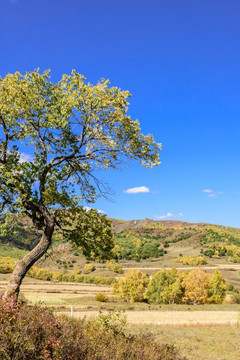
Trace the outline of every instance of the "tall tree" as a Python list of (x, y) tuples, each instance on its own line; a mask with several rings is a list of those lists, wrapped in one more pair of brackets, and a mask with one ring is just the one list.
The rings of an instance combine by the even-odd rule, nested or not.
[(227, 287), (227, 283), (225, 279), (223, 278), (222, 273), (218, 270), (216, 269), (211, 275), (209, 279), (209, 285), (208, 302), (211, 303), (219, 304), (223, 303), (224, 300), (226, 295)]
[(128, 302), (140, 302), (144, 300), (144, 294), (146, 290), (146, 288), (149, 282), (147, 275), (138, 270), (134, 269), (133, 270), (129, 270), (129, 271), (123, 279), (118, 279), (116, 283), (113, 283), (112, 289), (112, 293), (116, 295), (116, 296), (125, 300)]
[(168, 304), (181, 303), (184, 293), (184, 289), (182, 285), (182, 281), (184, 276), (182, 272), (176, 268), (172, 268), (172, 269), (164, 271), (163, 270), (159, 271), (153, 275), (151, 280), (149, 284), (145, 295), (149, 302), (157, 303), (162, 304), (160, 303)]
[[(83, 76), (74, 71), (69, 75), (63, 75), (61, 80), (56, 83), (50, 81), (49, 70), (42, 74), (37, 70), (23, 75), (17, 72), (0, 79), (0, 213), (6, 212), (11, 213), (17, 212), (29, 216), (36, 228), (42, 231), (42, 238), (36, 247), (27, 255), (17, 263), (4, 296), (18, 296), (20, 285), (27, 271), (48, 249), (51, 244), (53, 232), (58, 227), (63, 227), (64, 216), (61, 210), (65, 209), (72, 220), (70, 229), (73, 233), (74, 240), (79, 239), (84, 248), (101, 248), (108, 250), (111, 237), (106, 229), (107, 219), (102, 226), (101, 217), (94, 212), (88, 214), (80, 207), (82, 200), (92, 204), (100, 196), (104, 195), (104, 186), (96, 176), (96, 171), (100, 169), (118, 168), (125, 159), (140, 160), (142, 165), (149, 167), (159, 164), (159, 156), (160, 144), (156, 143), (152, 135), (142, 135), (138, 120), (133, 121), (127, 114), (129, 93), (116, 87), (110, 87), (108, 80), (102, 80), (95, 85), (88, 84)], [(80, 220), (84, 217), (90, 225), (90, 215), (94, 217), (93, 226), (96, 231), (84, 233), (85, 227)], [(95, 238), (94, 233), (105, 233), (104, 242), (99, 237)], [(72, 228), (77, 220), (78, 228)], [(29, 149), (26, 156), (24, 149)]]
[(183, 281), (183, 285), (185, 289), (185, 295), (183, 300), (187, 303), (190, 303), (195, 305), (199, 304), (203, 304), (207, 302), (208, 298), (209, 286), (209, 274), (208, 274), (203, 271), (198, 269), (193, 269), (190, 273), (186, 275), (185, 279)]

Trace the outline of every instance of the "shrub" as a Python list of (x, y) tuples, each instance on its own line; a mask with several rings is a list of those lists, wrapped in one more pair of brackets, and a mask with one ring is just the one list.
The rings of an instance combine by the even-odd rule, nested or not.
[(197, 256), (199, 257), (193, 256), (182, 256), (177, 258), (173, 261), (181, 263), (185, 265), (189, 265), (194, 266), (203, 265), (207, 264), (207, 263), (206, 259), (202, 256)]
[(239, 291), (237, 287), (236, 287), (232, 284), (228, 284), (227, 287), (227, 291), (235, 293), (239, 293)]
[(92, 263), (88, 263), (86, 264), (85, 264), (82, 272), (85, 274), (91, 273), (92, 272), (96, 269), (94, 265)]
[(57, 360), (124, 360), (128, 359), (137, 360), (184, 360), (178, 354), (173, 346), (161, 345), (143, 337), (129, 336), (125, 335), (125, 329), (126, 321), (120, 312), (111, 312), (106, 315), (100, 314), (99, 318), (93, 318), (87, 322), (83, 320), (73, 319), (67, 316), (55, 317), (49, 309), (38, 306), (28, 306), (25, 304), (16, 304), (12, 302), (7, 302), (0, 299), (0, 359), (23, 360), (42, 360), (46, 359)]
[(232, 295), (231, 302), (235, 304), (240, 304), (240, 294), (239, 293), (235, 293)]
[(108, 267), (106, 268), (116, 273), (122, 274), (123, 272), (123, 270), (121, 266), (115, 262), (111, 260), (112, 261), (109, 261), (106, 267)]
[(108, 300), (108, 299), (107, 295), (106, 295), (102, 293), (99, 293), (95, 295), (95, 300), (101, 302), (107, 302)]

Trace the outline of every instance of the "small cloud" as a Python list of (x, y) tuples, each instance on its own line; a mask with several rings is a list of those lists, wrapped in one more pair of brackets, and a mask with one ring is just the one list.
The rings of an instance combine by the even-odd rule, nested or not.
[(171, 217), (173, 217), (175, 215), (173, 214), (169, 212), (170, 213), (168, 213), (165, 215), (159, 215), (161, 216), (157, 215), (153, 217), (156, 219), (160, 219), (159, 220), (165, 219)]
[(224, 193), (221, 191), (215, 191), (208, 189), (204, 189), (206, 190), (201, 191), (207, 194), (207, 197), (212, 198), (217, 198), (219, 194), (220, 195)]
[(183, 213), (179, 213), (179, 214), (177, 215), (181, 217), (185, 215)]
[(91, 210), (91, 207), (85, 206), (82, 208), (87, 211), (87, 212)]
[(29, 162), (33, 160), (33, 157), (29, 154), (21, 152), (20, 155), (20, 163), (27, 162)]
[[(87, 212), (91, 210), (92, 208), (88, 206), (84, 206), (83, 209), (87, 211)], [(106, 212), (102, 210), (98, 209), (96, 209), (99, 214), (105, 214)]]
[(124, 191), (125, 193), (130, 194), (144, 193), (148, 193), (150, 192), (149, 188), (145, 186), (140, 186), (142, 187), (136, 187), (125, 190)]
[(98, 209), (97, 208), (98, 213), (103, 214), (107, 213), (106, 212), (102, 210)]

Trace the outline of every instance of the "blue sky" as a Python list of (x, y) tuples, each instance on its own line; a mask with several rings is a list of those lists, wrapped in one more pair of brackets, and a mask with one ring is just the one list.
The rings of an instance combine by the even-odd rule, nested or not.
[(180, 0), (123, 0), (119, 1), (107, 0), (1, 0), (0, 42), (1, 46), (0, 73), (2, 77), (17, 70), (24, 72), (40, 67), (42, 71), (50, 67), (53, 81), (58, 81), (63, 73), (69, 73), (74, 69), (86, 76), (90, 82), (95, 83), (102, 77), (110, 79), (111, 84), (130, 91), (132, 95), (129, 113), (133, 118), (139, 118), (143, 133), (153, 133), (157, 141), (162, 143), (161, 166), (150, 170), (133, 163), (121, 171), (108, 171), (103, 176), (113, 190), (112, 202), (102, 199), (97, 200), (96, 207), (106, 212), (109, 217), (127, 219), (140, 219), (145, 217), (159, 219), (177, 219), (185, 221), (205, 222), (240, 227), (240, 121), (240, 0), (204, 0), (200, 1)]

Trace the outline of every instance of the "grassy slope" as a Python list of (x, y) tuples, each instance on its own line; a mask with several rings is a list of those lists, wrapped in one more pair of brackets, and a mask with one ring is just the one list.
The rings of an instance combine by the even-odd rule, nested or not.
[[(179, 221), (155, 221), (148, 219), (127, 221), (112, 219), (115, 236), (115, 242), (120, 244), (120, 248), (125, 241), (125, 246), (131, 247), (134, 252), (136, 248), (136, 239), (140, 238), (142, 242), (150, 246), (153, 241), (157, 242), (160, 247), (168, 251), (165, 255), (157, 258), (151, 257), (137, 262), (131, 258), (118, 260), (120, 264), (123, 268), (125, 273), (131, 268), (139, 268), (150, 276), (160, 268), (167, 268), (175, 266), (181, 268), (191, 268), (173, 261), (181, 254), (184, 256), (198, 256), (203, 246), (200, 242), (202, 236), (208, 234), (209, 230), (213, 230), (220, 234), (220, 239), (233, 236), (240, 243), (240, 229), (199, 223), (201, 224), (186, 223)], [(62, 240), (58, 234), (54, 238), (53, 246), (43, 258), (38, 261), (37, 266), (43, 268), (70, 273), (75, 270), (82, 269), (86, 261), (85, 257), (78, 250)], [(18, 226), (14, 235), (7, 237), (3, 239), (4, 244), (0, 244), (0, 256), (9, 256), (15, 258), (21, 258), (26, 252), (39, 238), (40, 234), (30, 227), (30, 222), (24, 218)], [(215, 258), (207, 259), (208, 264), (202, 267), (211, 272), (218, 266), (224, 266), (223, 275), (233, 284), (240, 287), (240, 278), (239, 276), (240, 264), (233, 264), (227, 261), (226, 257)], [(91, 275), (120, 276), (105, 268), (107, 264), (95, 263), (96, 269)], [(187, 235), (188, 238), (175, 242), (178, 239)], [(164, 248), (166, 242), (168, 243), (168, 247)], [(12, 245), (19, 245), (17, 247)]]

